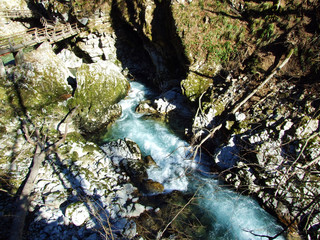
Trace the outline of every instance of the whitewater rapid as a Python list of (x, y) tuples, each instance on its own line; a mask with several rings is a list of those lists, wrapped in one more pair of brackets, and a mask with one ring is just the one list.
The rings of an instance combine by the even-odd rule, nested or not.
[[(122, 111), (122, 116), (113, 124), (106, 137), (109, 141), (121, 138), (128, 138), (136, 142), (139, 146), (144, 156), (151, 155), (159, 167), (154, 167), (148, 170), (148, 177), (163, 184), (167, 193), (173, 190), (187, 191), (192, 193), (197, 192), (198, 202), (201, 208), (205, 210), (206, 218), (210, 219), (209, 234), (209, 239), (215, 240), (219, 239), (228, 240), (268, 239), (257, 235), (264, 235), (273, 236), (282, 230), (273, 217), (261, 208), (257, 202), (251, 198), (239, 194), (223, 186), (214, 177), (199, 170), (199, 159), (194, 160), (190, 160), (188, 156), (189, 150), (189, 145), (169, 130), (166, 125), (150, 119), (145, 118), (142, 114), (136, 113), (135, 110), (140, 101), (145, 100), (147, 95), (151, 95), (153, 93), (143, 85), (137, 82), (131, 82), (131, 88), (127, 98), (121, 101)], [(277, 240), (286, 239), (280, 235)]]

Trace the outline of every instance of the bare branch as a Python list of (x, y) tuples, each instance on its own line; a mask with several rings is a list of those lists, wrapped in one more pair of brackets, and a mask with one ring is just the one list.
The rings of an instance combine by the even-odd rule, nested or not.
[(190, 199), (178, 212), (173, 218), (166, 226), (163, 231), (160, 231), (157, 235), (157, 236), (156, 240), (160, 240), (162, 237), (162, 236), (164, 233), (168, 228), (175, 220), (184, 210), (194, 199), (197, 193), (197, 190), (196, 192)]
[(294, 49), (291, 49), (285, 60), (283, 61), (281, 65), (274, 70), (259, 86), (255, 89), (242, 101), (236, 106), (235, 107), (231, 112), (233, 114), (235, 114), (250, 98), (254, 95), (265, 85), (271, 80), (274, 76), (275, 75), (287, 64), (291, 57), (294, 52)]

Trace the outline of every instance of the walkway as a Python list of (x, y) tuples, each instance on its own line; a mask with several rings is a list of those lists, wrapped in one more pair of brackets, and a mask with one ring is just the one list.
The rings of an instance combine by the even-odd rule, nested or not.
[(30, 18), (35, 16), (35, 14), (30, 10), (0, 10), (0, 17), (4, 17), (13, 19), (16, 18)]
[(53, 26), (41, 28), (34, 28), (30, 29), (25, 32), (18, 33), (16, 34), (3, 37), (0, 37), (0, 56), (7, 53), (12, 53), (16, 52), (25, 47), (32, 46), (45, 41), (49, 41), (50, 43), (54, 43), (70, 37), (78, 34), (80, 31), (77, 24), (58, 24)]

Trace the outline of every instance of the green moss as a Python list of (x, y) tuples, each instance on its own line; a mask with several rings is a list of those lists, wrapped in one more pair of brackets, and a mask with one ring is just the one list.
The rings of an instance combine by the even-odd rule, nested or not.
[(80, 173), (85, 175), (85, 179), (93, 179), (94, 178), (94, 174), (89, 170), (85, 168), (81, 168), (80, 171)]
[(182, 7), (177, 4), (173, 4), (173, 15), (176, 21), (177, 31), (185, 47), (185, 55), (188, 56), (191, 63), (195, 63), (205, 61), (207, 65), (222, 65), (227, 66), (230, 60), (236, 58), (243, 43), (246, 39), (244, 38), (246, 30), (246, 27), (243, 22), (235, 18), (231, 18), (222, 13), (227, 13), (229, 8), (228, 3), (224, 1), (215, 1), (215, 2), (203, 0), (199, 2), (192, 2), (189, 4)]
[(225, 109), (225, 104), (224, 104), (218, 100), (214, 103), (213, 102), (213, 107), (216, 113), (215, 116), (218, 116), (222, 114)]
[(86, 144), (83, 148), (83, 150), (87, 152), (100, 151), (101, 149), (95, 144)]
[(212, 83), (212, 80), (204, 77), (202, 77), (196, 74), (191, 72), (186, 79), (181, 82), (181, 86), (183, 90), (183, 94), (189, 98), (189, 100), (194, 101), (196, 101), (201, 95), (204, 92), (209, 88)]
[(79, 156), (77, 152), (75, 151), (73, 151), (71, 155), (71, 158), (72, 162), (75, 162), (79, 160)]

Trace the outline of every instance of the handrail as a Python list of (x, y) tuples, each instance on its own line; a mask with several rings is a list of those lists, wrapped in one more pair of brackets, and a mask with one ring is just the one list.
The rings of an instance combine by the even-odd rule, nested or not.
[(51, 28), (32, 28), (27, 30), (27, 31), (14, 34), (10, 35), (0, 38), (0, 54), (4, 54), (4, 53), (17, 51), (17, 50), (27, 46), (31, 46), (49, 39), (49, 42), (53, 43), (77, 34), (80, 32), (77, 23), (72, 24), (68, 23), (69, 24), (58, 24)]
[(5, 17), (27, 17), (25, 16), (31, 17), (35, 15), (35, 13), (34, 13), (30, 10), (1, 10), (0, 12), (0, 16)]

